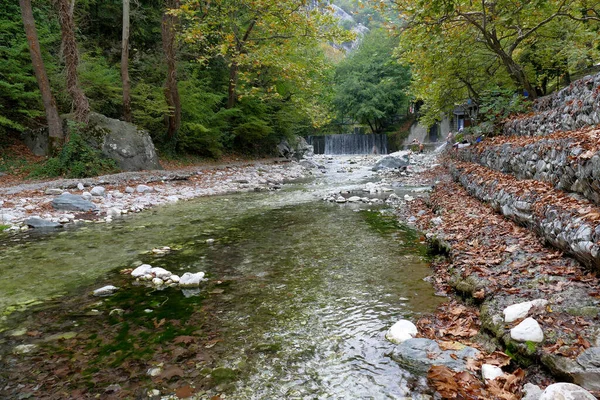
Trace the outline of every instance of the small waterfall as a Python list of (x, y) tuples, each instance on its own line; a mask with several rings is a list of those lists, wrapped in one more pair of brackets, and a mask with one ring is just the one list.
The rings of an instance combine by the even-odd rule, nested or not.
[(387, 154), (387, 135), (383, 134), (333, 134), (335, 135), (313, 136), (306, 137), (308, 144), (313, 145), (315, 154), (341, 155), (358, 154), (370, 154), (374, 153), (381, 154)]

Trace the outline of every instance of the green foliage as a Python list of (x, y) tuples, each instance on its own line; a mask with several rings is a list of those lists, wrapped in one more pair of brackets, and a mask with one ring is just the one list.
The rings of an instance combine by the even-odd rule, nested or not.
[(341, 117), (348, 116), (361, 124), (368, 125), (372, 132), (381, 132), (391, 125), (396, 117), (403, 114), (408, 105), (408, 98), (405, 92), (409, 84), (410, 78), (409, 70), (397, 62), (392, 55), (396, 43), (394, 39), (387, 36), (385, 32), (379, 30), (372, 32), (365, 37), (363, 42), (355, 52), (338, 65), (336, 72), (336, 82), (334, 103)]
[(119, 171), (114, 161), (103, 156), (101, 152), (90, 147), (81, 136), (79, 132), (80, 127), (69, 121), (70, 139), (60, 150), (57, 155), (48, 159), (45, 163), (34, 168), (29, 176), (36, 178), (43, 177), (55, 177), (62, 176), (68, 178), (81, 178), (99, 175)]
[[(37, 126), (36, 120), (44, 116), (36, 80), (34, 75), (18, 2), (0, 0), (0, 137), (14, 131), (20, 132), (29, 127)], [(48, 12), (46, 4), (43, 3), (34, 8), (34, 16), (39, 19), (37, 26), (43, 53), (46, 46), (56, 42), (57, 37), (53, 30), (55, 26), (52, 21), (47, 18), (43, 18)]]
[(495, 125), (503, 120), (512, 114), (525, 113), (531, 108), (531, 102), (526, 101), (522, 95), (516, 94), (509, 90), (505, 89), (497, 89), (482, 93), (480, 98), (479, 115), (479, 119), (485, 122), (489, 122)]
[(97, 112), (112, 118), (120, 118), (122, 109), (122, 97), (121, 80), (119, 66), (109, 66), (106, 58), (102, 56), (98, 49), (93, 52), (84, 53), (81, 58), (78, 71), (80, 80), (85, 93), (90, 100), (90, 105), (93, 110)]

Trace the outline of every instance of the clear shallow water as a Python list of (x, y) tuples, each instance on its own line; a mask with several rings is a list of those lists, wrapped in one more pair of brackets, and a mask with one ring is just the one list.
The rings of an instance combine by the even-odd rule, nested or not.
[[(277, 193), (245, 194), (203, 199), (161, 208), (108, 225), (89, 225), (82, 229), (16, 243), (5, 242), (1, 245), (0, 266), (0, 309), (6, 313), (15, 304), (65, 293), (85, 292), (100, 285), (113, 283), (114, 271), (141, 259), (175, 272), (206, 271), (211, 281), (227, 281), (226, 291), (211, 300), (213, 325), (219, 326), (220, 340), (213, 349), (216, 360), (211, 368), (224, 368), (234, 375), (208, 390), (207, 395), (223, 393), (232, 399), (294, 399), (403, 398), (414, 394), (408, 383), (413, 380), (385, 355), (394, 347), (384, 339), (385, 331), (400, 318), (416, 319), (419, 314), (432, 311), (439, 302), (430, 285), (421, 280), (430, 273), (415, 233), (397, 226), (377, 212), (358, 211), (351, 207), (314, 201), (324, 189), (331, 190), (337, 180), (327, 173), (323, 178)], [(368, 178), (365, 168), (338, 177), (339, 186), (350, 187)], [(139, 254), (165, 244), (177, 250), (167, 256), (156, 258)], [(155, 306), (169, 315), (167, 304)], [(205, 244), (208, 237), (217, 240), (213, 246)], [(337, 162), (329, 167), (332, 172), (339, 167)], [(182, 296), (178, 291), (168, 296)]]

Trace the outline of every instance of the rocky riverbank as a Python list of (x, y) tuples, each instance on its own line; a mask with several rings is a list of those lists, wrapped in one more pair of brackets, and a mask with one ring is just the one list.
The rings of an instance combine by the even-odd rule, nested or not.
[(6, 226), (8, 231), (25, 230), (31, 228), (59, 228), (65, 224), (89, 222), (109, 222), (128, 213), (136, 213), (155, 206), (201, 197), (247, 191), (264, 191), (280, 189), (285, 182), (306, 177), (306, 169), (299, 164), (282, 160), (271, 160), (263, 162), (199, 167), (170, 171), (129, 172), (79, 180), (65, 179), (0, 187), (0, 225)]

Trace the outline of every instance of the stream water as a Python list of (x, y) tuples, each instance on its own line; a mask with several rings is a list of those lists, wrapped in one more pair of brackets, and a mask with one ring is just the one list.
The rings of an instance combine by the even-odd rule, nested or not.
[[(377, 399), (420, 398), (424, 383), (406, 373), (387, 356), (394, 346), (383, 338), (386, 330), (400, 318), (415, 320), (423, 313), (434, 311), (440, 300), (423, 278), (430, 274), (424, 248), (415, 232), (396, 223), (382, 208), (324, 203), (317, 199), (325, 191), (357, 188), (372, 177), (367, 168), (355, 166), (351, 173), (336, 173), (344, 163), (342, 159), (329, 163), (326, 174), (308, 182), (292, 184), (282, 192), (242, 194), (201, 199), (154, 209), (110, 224), (95, 224), (41, 237), (35, 235), (6, 237), (0, 244), (0, 311), (2, 315), (0, 341), (5, 371), (36, 359), (20, 360), (7, 355), (16, 344), (35, 342), (47, 353), (66, 351), (43, 339), (48, 335), (68, 331), (78, 335), (70, 345), (71, 352), (79, 347), (90, 353), (89, 360), (70, 360), (70, 365), (80, 361), (79, 377), (64, 385), (64, 391), (77, 390), (82, 385), (92, 392), (110, 381), (103, 380), (115, 367), (114, 380), (123, 368), (138, 369), (145, 376), (134, 379), (138, 387), (161, 386), (163, 393), (186, 382), (202, 389), (196, 396), (203, 399), (219, 394), (226, 399)], [(205, 271), (209, 280), (199, 295), (185, 298), (179, 290), (154, 291), (144, 286), (132, 286), (130, 277), (117, 272), (140, 261), (163, 267), (175, 273)], [(177, 363), (186, 367), (181, 372), (158, 383), (145, 375), (146, 368)], [(121, 287), (117, 295), (99, 301), (88, 294), (91, 290), (108, 283)], [(197, 337), (201, 339), (202, 357), (182, 354)], [(11, 393), (13, 375), (0, 376), (0, 393)], [(174, 251), (162, 257), (147, 252), (158, 246), (171, 246)], [(160, 352), (178, 340), (182, 346), (166, 355)], [(117, 380), (125, 390), (128, 386), (127, 379)], [(30, 389), (33, 396), (45, 383), (38, 382), (39, 387)]]

